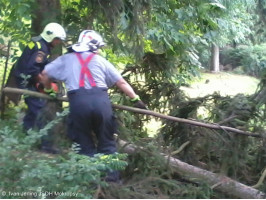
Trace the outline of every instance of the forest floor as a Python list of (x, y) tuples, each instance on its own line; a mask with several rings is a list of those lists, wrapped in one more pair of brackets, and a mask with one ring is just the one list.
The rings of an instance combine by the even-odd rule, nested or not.
[[(247, 95), (253, 94), (256, 90), (260, 80), (256, 78), (250, 76), (231, 73), (225, 72), (221, 72), (217, 73), (201, 73), (201, 77), (197, 77), (187, 86), (182, 86), (181, 88), (185, 93), (188, 97), (193, 98), (202, 97), (215, 92), (220, 93), (223, 97), (228, 95), (233, 96), (240, 93)], [(160, 129), (161, 125), (160, 121), (154, 118), (147, 126), (149, 136), (153, 136)]]

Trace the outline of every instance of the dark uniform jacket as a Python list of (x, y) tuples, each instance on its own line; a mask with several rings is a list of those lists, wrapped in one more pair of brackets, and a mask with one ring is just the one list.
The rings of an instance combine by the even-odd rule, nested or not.
[(39, 73), (41, 73), (44, 68), (44, 67), (49, 61), (50, 53), (50, 49), (49, 45), (45, 40), (41, 39), (41, 40), (34, 42), (36, 41), (31, 41), (24, 50), (21, 56), (17, 61), (14, 74), (18, 81), (19, 88), (28, 88), (36, 85), (37, 81), (37, 77)]

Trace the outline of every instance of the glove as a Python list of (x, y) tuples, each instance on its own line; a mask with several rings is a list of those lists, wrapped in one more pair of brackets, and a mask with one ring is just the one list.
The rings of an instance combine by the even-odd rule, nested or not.
[(144, 102), (139, 99), (141, 98), (137, 95), (135, 98), (131, 99), (131, 102), (135, 104), (133, 106), (137, 108), (143, 109), (147, 109), (147, 108)]
[(134, 102), (134, 107), (142, 109), (147, 109), (147, 108), (144, 102), (140, 100), (138, 101), (135, 103)]
[(52, 88), (48, 89), (44, 88), (44, 92), (50, 96), (50, 97), (55, 98), (57, 97), (56, 91)]

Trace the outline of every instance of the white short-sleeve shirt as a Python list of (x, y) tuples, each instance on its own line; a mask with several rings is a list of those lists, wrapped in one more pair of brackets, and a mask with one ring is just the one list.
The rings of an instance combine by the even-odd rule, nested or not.
[[(59, 57), (47, 65), (46, 65), (44, 69), (48, 76), (50, 78), (63, 81), (65, 84), (68, 91), (74, 90), (79, 88), (79, 79), (80, 75), (81, 67), (80, 63), (75, 53), (69, 53)], [(95, 82), (97, 87), (109, 88), (113, 86), (116, 82), (122, 78), (121, 74), (118, 71), (112, 64), (100, 55), (95, 54), (87, 66), (89, 69)], [(88, 89), (92, 88), (86, 76), (85, 77), (85, 83), (84, 88)], [(84, 61), (92, 52), (84, 52), (81, 55)]]

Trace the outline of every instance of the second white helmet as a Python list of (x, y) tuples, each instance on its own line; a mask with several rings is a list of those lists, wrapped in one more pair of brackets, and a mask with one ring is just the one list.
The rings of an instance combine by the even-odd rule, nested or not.
[(56, 23), (50, 23), (46, 25), (43, 31), (40, 35), (44, 40), (48, 42), (53, 42), (51, 41), (55, 38), (58, 38), (62, 40), (65, 40), (66, 38), (66, 33), (64, 29), (60, 24)]
[(81, 52), (90, 51), (95, 52), (101, 47), (105, 45), (104, 41), (103, 43), (103, 38), (96, 32), (92, 30), (85, 30), (81, 32), (79, 36), (78, 43), (73, 45), (72, 48), (73, 50), (77, 52)]

